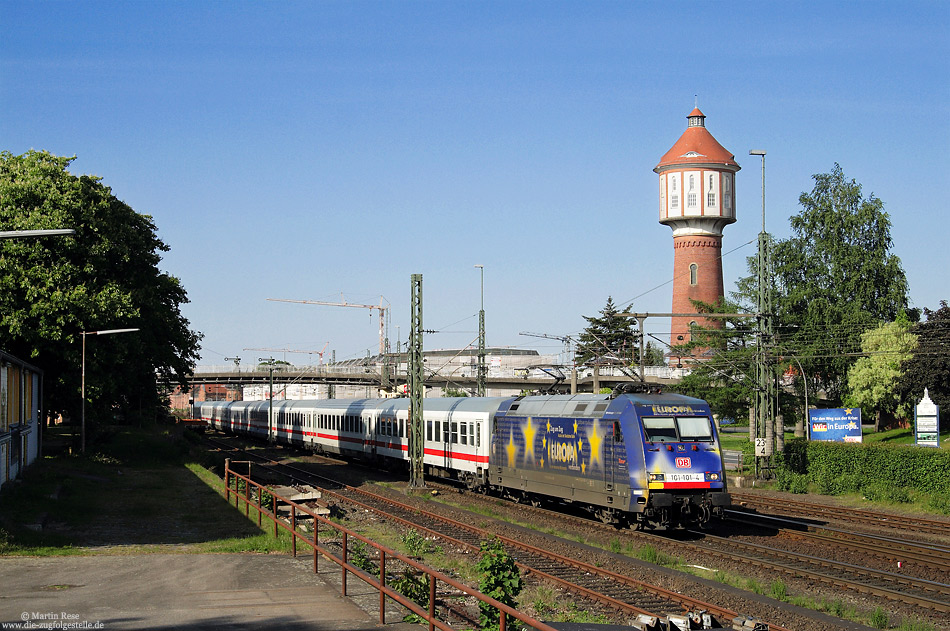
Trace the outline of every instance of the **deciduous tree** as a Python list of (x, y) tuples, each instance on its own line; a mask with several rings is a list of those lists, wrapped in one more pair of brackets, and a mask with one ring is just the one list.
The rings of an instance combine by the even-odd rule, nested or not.
[[(885, 322), (894, 321), (903, 310), (913, 322), (919, 314), (908, 307), (906, 277), (898, 257), (891, 253), (891, 221), (882, 201), (873, 195), (865, 197), (860, 184), (845, 176), (839, 164), (831, 172), (813, 176), (815, 184), (811, 192), (800, 194), (800, 213), (790, 218), (792, 237), (774, 242), (772, 249), (775, 289), (776, 340), (771, 340), (781, 354), (795, 356), (802, 364), (811, 384), (824, 392), (832, 402), (840, 402), (845, 392), (847, 371), (860, 353), (861, 334)], [(739, 285), (747, 300), (754, 296), (757, 285), (754, 275), (741, 280)]]
[(96, 402), (91, 413), (112, 409), (154, 411), (162, 403), (165, 387), (175, 383), (184, 385), (197, 357), (201, 335), (191, 331), (179, 308), (189, 300), (179, 280), (157, 268), (168, 246), (158, 238), (152, 217), (138, 213), (113, 195), (98, 177), (73, 175), (67, 170), (73, 158), (32, 151), (19, 156), (0, 151), (0, 224), (3, 230), (74, 228), (75, 236), (0, 240), (0, 347), (45, 369), (45, 404), (52, 409), (79, 411), (81, 332), (117, 328), (140, 328), (137, 333), (88, 340), (86, 361), (87, 399)]
[(862, 334), (861, 350), (865, 355), (857, 360), (848, 371), (848, 395), (845, 403), (851, 407), (861, 407), (863, 415), (874, 414), (876, 431), (884, 429), (896, 418), (909, 418), (912, 414), (912, 407), (909, 401), (902, 399), (899, 384), (903, 371), (902, 364), (911, 358), (914, 350), (917, 346), (917, 337), (910, 331), (911, 323), (902, 313), (896, 321), (887, 323)]
[(933, 310), (924, 307), (925, 320), (912, 327), (911, 331), (917, 337), (918, 345), (912, 356), (904, 365), (899, 388), (902, 399), (915, 406), (921, 398), (926, 387), (932, 401), (940, 406), (941, 424), (946, 429), (950, 424), (950, 309), (946, 300), (941, 300), (939, 309)]

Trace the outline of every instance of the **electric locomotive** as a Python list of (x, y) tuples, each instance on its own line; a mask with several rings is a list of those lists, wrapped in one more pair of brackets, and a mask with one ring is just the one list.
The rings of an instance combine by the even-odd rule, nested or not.
[(716, 430), (707, 404), (700, 399), (668, 394), (568, 395), (512, 399), (495, 413), (490, 460), (489, 483), (515, 498), (536, 502), (542, 496), (585, 506), (604, 522), (650, 528), (704, 524), (730, 504)]

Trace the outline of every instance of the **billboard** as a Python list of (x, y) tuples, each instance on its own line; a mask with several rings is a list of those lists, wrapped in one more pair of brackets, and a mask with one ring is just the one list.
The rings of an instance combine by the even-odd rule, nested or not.
[(915, 441), (918, 446), (935, 447), (939, 447), (939, 407), (931, 400), (927, 389), (925, 387), (924, 396), (915, 408)]
[(861, 408), (835, 408), (833, 409), (809, 409), (809, 436), (811, 440), (835, 441), (840, 442), (862, 442), (861, 423)]

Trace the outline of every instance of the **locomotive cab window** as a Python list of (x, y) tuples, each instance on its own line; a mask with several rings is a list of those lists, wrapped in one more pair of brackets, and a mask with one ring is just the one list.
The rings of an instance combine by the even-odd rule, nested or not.
[(681, 440), (685, 442), (711, 442), (713, 439), (711, 425), (708, 417), (677, 417), (677, 424)]
[(676, 441), (677, 437), (674, 419), (671, 417), (645, 417), (642, 419), (645, 436), (648, 441), (655, 442)]

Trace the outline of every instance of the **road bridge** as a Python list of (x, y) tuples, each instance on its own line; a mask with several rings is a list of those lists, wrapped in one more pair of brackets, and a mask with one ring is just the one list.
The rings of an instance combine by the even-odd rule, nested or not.
[[(355, 365), (331, 364), (318, 366), (277, 365), (272, 374), (274, 386), (293, 384), (321, 384), (343, 386), (380, 387), (383, 370), (381, 364)], [(571, 369), (562, 367), (536, 366), (527, 368), (489, 368), (486, 385), (491, 395), (517, 394), (523, 390), (548, 390), (556, 385), (559, 392), (571, 392)], [(198, 366), (189, 380), (190, 385), (248, 386), (270, 383), (271, 371), (267, 365), (237, 370), (232, 366)], [(577, 392), (591, 392), (595, 386), (612, 388), (620, 384), (637, 381), (615, 367), (602, 367), (596, 371), (590, 367), (578, 370)], [(473, 392), (476, 387), (477, 371), (456, 368), (451, 371), (431, 370), (427, 368), (425, 382), (427, 388), (450, 388)], [(686, 370), (660, 366), (645, 368), (645, 380), (649, 383), (663, 385), (678, 383)], [(389, 368), (390, 381), (397, 386), (406, 383), (406, 364)]]

